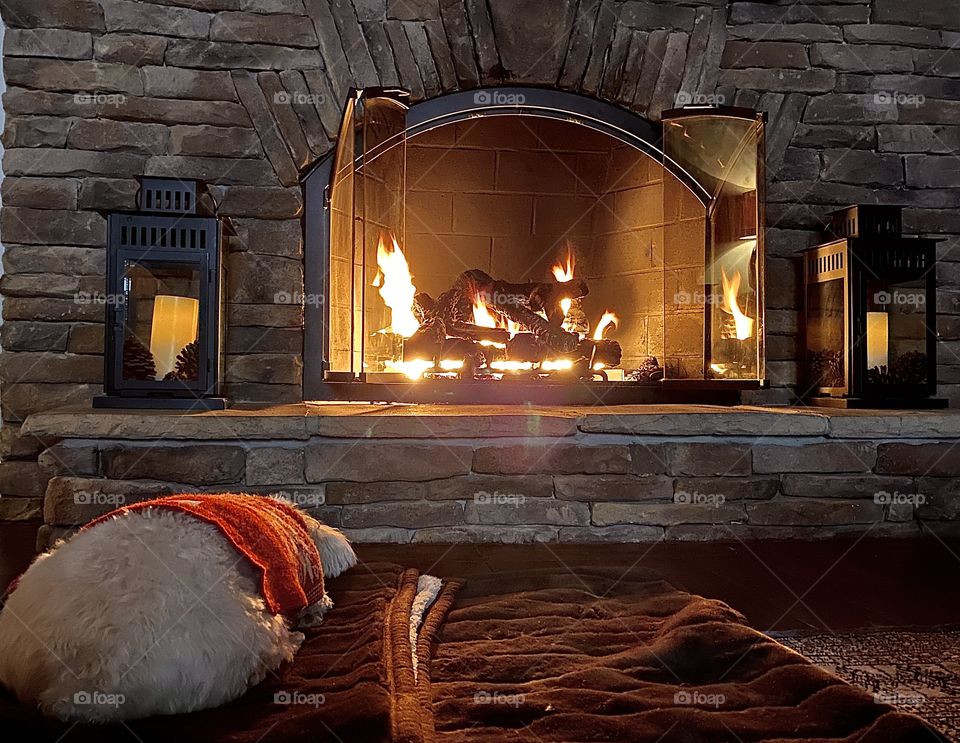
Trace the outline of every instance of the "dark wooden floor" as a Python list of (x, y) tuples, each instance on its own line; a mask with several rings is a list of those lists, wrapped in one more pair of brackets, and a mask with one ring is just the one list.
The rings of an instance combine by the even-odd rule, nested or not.
[[(440, 576), (461, 578), (510, 572), (523, 568), (550, 567), (569, 572), (574, 583), (578, 569), (600, 566), (621, 566), (626, 575), (633, 570), (655, 570), (676, 586), (694, 593), (723, 600), (747, 616), (752, 625), (762, 630), (801, 629), (838, 630), (867, 627), (928, 627), (960, 623), (960, 540), (943, 542), (931, 537), (913, 540), (852, 539), (821, 542), (667, 543), (631, 545), (361, 545), (356, 548), (361, 561), (394, 561)], [(0, 524), (0, 586), (4, 586), (31, 560), (37, 524)]]

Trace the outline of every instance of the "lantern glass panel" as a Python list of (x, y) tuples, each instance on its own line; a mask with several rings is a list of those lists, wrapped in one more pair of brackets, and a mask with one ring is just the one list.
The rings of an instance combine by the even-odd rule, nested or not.
[(845, 335), (846, 322), (844, 281), (841, 277), (810, 284), (807, 288), (807, 362), (809, 373), (809, 385), (816, 387), (839, 388), (846, 386)]
[(201, 275), (198, 265), (127, 260), (124, 264), (122, 282), (124, 297), (124, 341), (122, 375), (124, 380), (164, 381), (177, 380), (188, 382), (199, 382), (198, 348)]
[(927, 383), (926, 322), (927, 301), (925, 281), (921, 279), (913, 281), (895, 281), (870, 280), (865, 283), (866, 380), (868, 385), (922, 385)]

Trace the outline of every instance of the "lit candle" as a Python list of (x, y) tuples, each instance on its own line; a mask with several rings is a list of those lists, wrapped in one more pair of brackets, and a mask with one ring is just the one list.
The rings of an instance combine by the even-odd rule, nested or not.
[(867, 312), (867, 369), (888, 365), (888, 314), (884, 312)]
[(197, 338), (198, 326), (199, 300), (193, 298), (170, 295), (158, 295), (155, 297), (150, 340), (150, 349), (155, 361), (157, 372), (157, 379), (161, 379), (175, 368), (177, 356), (183, 348)]

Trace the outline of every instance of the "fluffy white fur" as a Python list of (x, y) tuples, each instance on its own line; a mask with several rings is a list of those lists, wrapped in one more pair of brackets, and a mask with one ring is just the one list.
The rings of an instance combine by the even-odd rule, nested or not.
[[(283, 618), (270, 614), (260, 594), (256, 573), (215, 527), (180, 512), (148, 510), (112, 520), (80, 533), (37, 559), (22, 577), (0, 614), (0, 681), (22, 702), (60, 719), (100, 722), (186, 712), (216, 706), (237, 698), (296, 653), (305, 636), (289, 628)], [(319, 549), (326, 578), (332, 578), (357, 563), (353, 550), (341, 532), (309, 519), (312, 536)], [(332, 602), (326, 597), (297, 618), (305, 626), (315, 625)]]

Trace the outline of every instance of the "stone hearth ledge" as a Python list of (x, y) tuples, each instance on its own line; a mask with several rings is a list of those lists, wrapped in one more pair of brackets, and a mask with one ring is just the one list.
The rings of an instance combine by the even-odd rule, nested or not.
[(832, 438), (960, 438), (960, 410), (920, 411), (867, 411), (753, 406), (645, 405), (607, 407), (517, 406), (387, 405), (356, 403), (305, 403), (270, 406), (239, 406), (223, 411), (188, 413), (176, 411), (125, 411), (70, 408), (34, 414), (27, 419), (21, 431), (45, 441), (64, 439), (178, 440), (273, 439), (306, 440), (312, 437), (349, 438), (463, 438), (528, 436), (545, 437), (571, 436), (582, 433), (664, 436), (818, 436)]
[(283, 494), (359, 542), (557, 541), (572, 542), (788, 538), (821, 539), (840, 535), (915, 536), (925, 530), (960, 535), (960, 411), (836, 411), (790, 408), (683, 406), (626, 406), (611, 408), (338, 404), (299, 404), (190, 414), (169, 412), (65, 410), (31, 415), (22, 431), (44, 442), (38, 465), (47, 488), (30, 501), (46, 521), (37, 540), (40, 546), (119, 505), (178, 491), (239, 491), (262, 495)]

